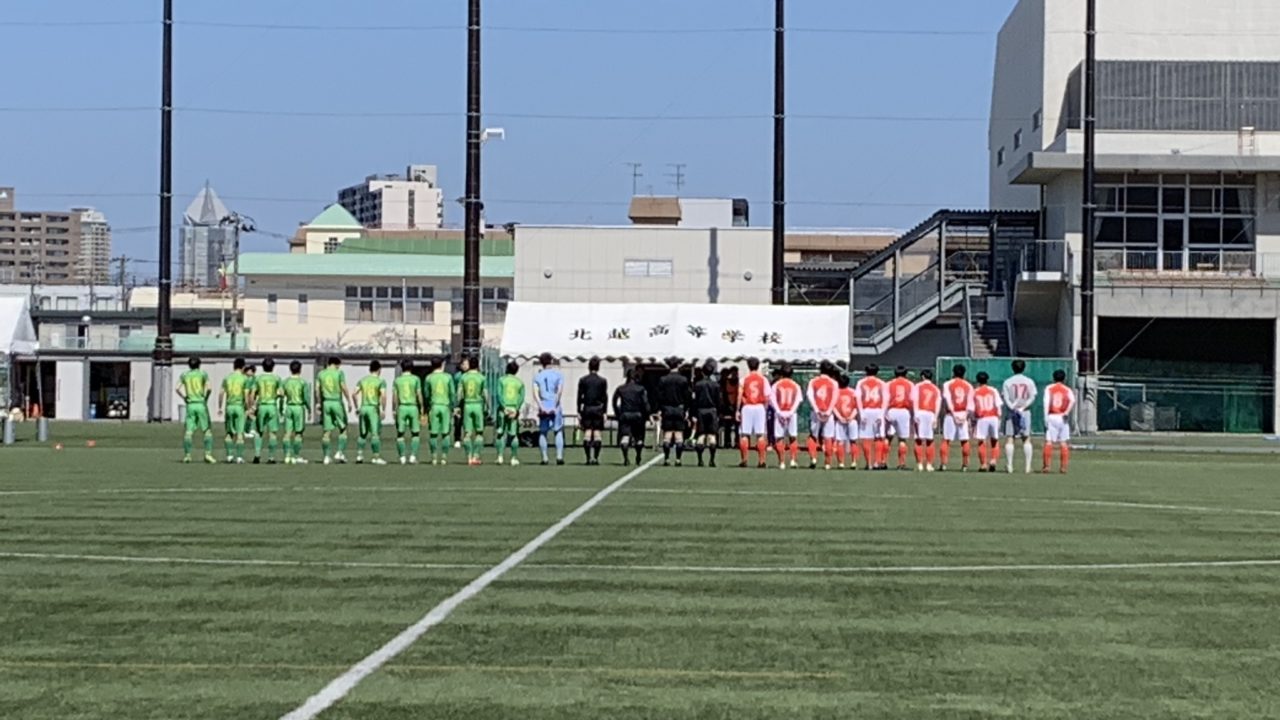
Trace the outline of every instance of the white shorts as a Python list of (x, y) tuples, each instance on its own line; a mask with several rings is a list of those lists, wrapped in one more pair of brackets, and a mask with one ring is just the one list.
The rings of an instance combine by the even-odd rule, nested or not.
[(836, 441), (844, 443), (858, 442), (859, 438), (859, 424), (857, 420), (847, 422), (835, 421), (836, 433)]
[(1070, 441), (1070, 424), (1066, 417), (1061, 415), (1051, 415), (1046, 418), (1046, 440), (1050, 443), (1066, 443)]
[(860, 437), (864, 439), (885, 439), (885, 425), (883, 416), (881, 410), (865, 410), (861, 413), (859, 431)]
[(764, 405), (744, 405), (741, 409), (741, 423), (739, 429), (740, 436), (764, 436), (767, 432), (767, 422), (766, 409)]
[(915, 437), (919, 440), (932, 441), (936, 433), (936, 416), (932, 413), (924, 412), (920, 412), (915, 414)]
[(776, 440), (780, 440), (784, 438), (795, 439), (798, 435), (798, 417), (794, 414), (786, 416), (775, 414), (775, 430), (774, 435)]
[(911, 437), (911, 414), (910, 410), (899, 408), (892, 408), (887, 411), (886, 420), (886, 429), (887, 433), (898, 438), (899, 440), (906, 441)]
[(1028, 438), (1031, 434), (1032, 426), (1031, 422), (1032, 418), (1030, 410), (1019, 411), (1009, 408), (1005, 408), (1005, 436), (1010, 437)]
[(970, 440), (970, 431), (967, 414), (962, 415), (952, 414), (949, 413), (945, 416), (943, 424), (943, 439), (949, 442), (956, 442), (954, 441), (966, 442)]
[(827, 440), (836, 438), (836, 421), (833, 415), (827, 417), (826, 422), (822, 421), (817, 413), (811, 414), (811, 427), (810, 432), (813, 437)]
[(998, 440), (1000, 436), (1000, 422), (998, 417), (982, 417), (977, 419), (975, 427), (975, 438), (978, 442), (989, 440)]

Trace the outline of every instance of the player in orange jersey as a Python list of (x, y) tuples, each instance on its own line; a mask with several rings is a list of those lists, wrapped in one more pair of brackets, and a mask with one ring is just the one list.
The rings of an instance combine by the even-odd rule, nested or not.
[(886, 434), (898, 440), (898, 470), (907, 470), (908, 445), (912, 434), (912, 396), (916, 386), (907, 378), (908, 370), (903, 366), (898, 366), (895, 370), (895, 377), (887, 384), (888, 405), (886, 416)]
[(962, 453), (962, 471), (967, 470), (970, 457), (970, 419), (972, 412), (972, 398), (973, 388), (964, 378), (967, 369), (962, 365), (956, 365), (953, 369), (953, 378), (943, 384), (943, 399), (946, 405), (946, 413), (943, 423), (943, 437), (941, 445), (941, 469), (945, 471), (949, 460), (950, 443), (960, 441)]
[(816, 469), (818, 462), (818, 450), (820, 445), (824, 458), (826, 471), (831, 469), (834, 452), (835, 438), (835, 422), (834, 411), (840, 390), (838, 382), (834, 377), (836, 373), (835, 366), (826, 360), (820, 364), (819, 374), (808, 382), (806, 397), (811, 409), (811, 426), (807, 444), (811, 469)]
[(915, 454), (917, 462), (917, 471), (934, 472), (935, 451), (934, 440), (938, 416), (941, 412), (942, 400), (942, 393), (933, 381), (933, 370), (925, 369), (920, 372), (921, 381), (915, 385), (912, 396), (913, 412), (915, 428)]
[(1060, 454), (1060, 473), (1067, 474), (1070, 456), (1070, 427), (1069, 416), (1075, 405), (1075, 395), (1072, 389), (1065, 384), (1066, 374), (1064, 370), (1056, 370), (1053, 375), (1054, 383), (1046, 389), (1044, 399), (1044, 408), (1046, 427), (1046, 442), (1043, 452), (1043, 473), (1050, 473), (1053, 448), (1055, 444), (1059, 446)]
[(851, 387), (848, 375), (841, 373), (838, 381), (839, 391), (834, 412), (836, 429), (835, 434), (836, 454), (840, 469), (845, 468), (845, 456), (848, 456), (851, 469), (857, 470), (859, 426), (856, 391)]
[(979, 472), (996, 472), (999, 457), (1000, 421), (1003, 411), (1003, 403), (1000, 392), (989, 385), (990, 378), (986, 372), (979, 372), (976, 377), (977, 386), (973, 392), (972, 408), (976, 419), (975, 425), (974, 438), (978, 444), (978, 452), (980, 464)]
[(888, 395), (886, 383), (878, 377), (880, 369), (877, 365), (871, 364), (865, 370), (866, 375), (856, 385), (860, 423), (859, 433), (862, 440), (867, 469), (887, 469), (888, 446), (885, 430), (885, 413), (888, 407)]
[(770, 381), (760, 372), (760, 360), (751, 357), (747, 362), (749, 372), (741, 381), (738, 400), (737, 419), (739, 426), (739, 447), (741, 455), (740, 467), (747, 467), (749, 450), (754, 442), (758, 458), (758, 466), (762, 468), (766, 467), (767, 440), (766, 411), (771, 393)]
[(793, 369), (789, 363), (783, 363), (779, 369), (779, 380), (773, 385), (770, 401), (775, 417), (775, 449), (778, 456), (780, 470), (785, 470), (787, 466), (787, 453), (790, 452), (790, 467), (796, 468), (799, 448), (798, 437), (798, 414), (803, 398), (803, 392), (799, 384), (792, 379)]

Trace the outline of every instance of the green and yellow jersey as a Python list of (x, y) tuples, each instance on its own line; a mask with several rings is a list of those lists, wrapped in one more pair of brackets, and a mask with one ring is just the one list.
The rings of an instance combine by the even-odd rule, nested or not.
[(209, 376), (205, 371), (198, 369), (193, 369), (182, 374), (179, 381), (184, 394), (186, 405), (206, 405), (209, 392)]
[(281, 393), (287, 406), (295, 406), (308, 407), (311, 403), (311, 398), (310, 387), (306, 380), (297, 376), (291, 376), (282, 383)]
[(370, 375), (361, 379), (357, 384), (357, 390), (360, 397), (362, 407), (381, 407), (383, 395), (386, 389), (386, 383), (379, 375)]
[(243, 373), (239, 371), (234, 371), (223, 380), (222, 389), (225, 396), (225, 401), (227, 406), (244, 406), (249, 389), (249, 383), (250, 379)]
[(412, 373), (404, 373), (397, 377), (393, 383), (395, 395), (399, 407), (418, 407), (422, 390), (422, 384), (420, 378)]
[(320, 399), (324, 402), (342, 402), (344, 398), (344, 389), (346, 385), (345, 375), (342, 370), (335, 368), (327, 368), (317, 373), (316, 382)]
[(455, 403), (455, 385), (452, 377), (443, 372), (436, 372), (428, 375), (427, 382), (429, 394), (429, 405), (436, 407), (452, 407)]
[(485, 403), (485, 393), (486, 377), (480, 372), (474, 369), (467, 372), (462, 376), (459, 390), (462, 402), (466, 405), (481, 405)]

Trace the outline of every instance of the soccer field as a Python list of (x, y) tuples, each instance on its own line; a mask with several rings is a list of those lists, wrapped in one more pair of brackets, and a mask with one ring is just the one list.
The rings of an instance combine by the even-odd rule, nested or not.
[[(1275, 599), (1280, 573), (1280, 455), (1077, 452), (1070, 476), (670, 469), (657, 466), (629, 474), (610, 450), (602, 467), (200, 466), (182, 466), (176, 427), (55, 426), (65, 451), (25, 442), (0, 452), (0, 718), (271, 719), (287, 714), (541, 533), (567, 518), (564, 529), (369, 675), (320, 717), (370, 720), (637, 718), (1271, 718), (1280, 713), (1280, 632)], [(609, 486), (614, 491), (575, 518), (573, 513)]]

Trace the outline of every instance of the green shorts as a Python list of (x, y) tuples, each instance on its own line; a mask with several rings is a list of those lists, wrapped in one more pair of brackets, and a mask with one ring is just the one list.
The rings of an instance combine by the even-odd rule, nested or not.
[(517, 436), (520, 431), (519, 407), (501, 408), (496, 423), (496, 430), (498, 435), (510, 437)]
[(358, 412), (359, 432), (361, 437), (370, 437), (380, 433), (381, 419), (381, 408), (376, 406), (362, 406)]
[(300, 435), (304, 432), (306, 424), (306, 407), (299, 405), (290, 405), (285, 408), (284, 421), (284, 433), (292, 435)]
[(432, 405), (429, 412), (429, 426), (430, 434), (438, 436), (447, 435), (452, 432), (453, 427), (452, 420), (452, 409), (446, 405)]
[(463, 408), (462, 418), (464, 432), (469, 433), (478, 433), (483, 432), (485, 428), (484, 407), (483, 403), (466, 403)]
[(407, 433), (414, 435), (420, 435), (421, 431), (421, 416), (420, 409), (415, 405), (402, 405), (397, 409), (396, 418), (396, 428), (399, 435)]
[(231, 405), (226, 407), (225, 412), (225, 424), (226, 434), (230, 436), (240, 436), (244, 434), (246, 429), (246, 407), (239, 405)]
[(208, 433), (211, 429), (211, 422), (208, 407), (204, 404), (188, 404), (185, 408), (184, 419), (185, 431), (192, 433), (201, 432)]
[(280, 417), (278, 408), (273, 405), (269, 406), (260, 406), (257, 410), (257, 430), (259, 434), (278, 433), (280, 429)]
[(346, 432), (348, 424), (348, 418), (346, 408), (343, 402), (339, 400), (327, 400), (322, 403), (321, 411), (322, 415), (322, 425), (325, 432), (337, 431)]

